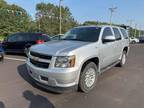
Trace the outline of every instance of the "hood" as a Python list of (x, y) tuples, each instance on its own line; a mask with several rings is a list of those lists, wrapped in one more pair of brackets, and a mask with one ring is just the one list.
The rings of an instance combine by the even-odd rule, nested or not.
[(81, 47), (90, 43), (90, 42), (73, 41), (59, 40), (57, 41), (50, 41), (43, 44), (37, 45), (32, 46), (30, 49), (30, 51), (33, 51), (39, 53), (51, 55), (55, 56), (60, 54), (69, 53), (69, 52)]

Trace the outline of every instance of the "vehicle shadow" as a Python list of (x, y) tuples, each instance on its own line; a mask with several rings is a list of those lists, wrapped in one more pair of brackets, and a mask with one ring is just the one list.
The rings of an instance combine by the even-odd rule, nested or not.
[(48, 90), (36, 85), (29, 74), (28, 73), (26, 66), (26, 64), (21, 64), (23, 65), (19, 65), (17, 68), (18, 74), (27, 82), (35, 88), (36, 88), (45, 92), (48, 92), (53, 94), (58, 95), (59, 93)]
[(7, 55), (20, 56), (28, 57), (25, 55), (27, 54), (21, 53), (9, 53), (11, 52), (7, 53), (9, 52), (5, 53)]
[(23, 97), (30, 102), (29, 108), (54, 108), (54, 106), (46, 97), (36, 94), (35, 94), (31, 91), (28, 90), (23, 92)]
[(0, 102), (0, 108), (5, 108), (5, 106), (3, 102)]

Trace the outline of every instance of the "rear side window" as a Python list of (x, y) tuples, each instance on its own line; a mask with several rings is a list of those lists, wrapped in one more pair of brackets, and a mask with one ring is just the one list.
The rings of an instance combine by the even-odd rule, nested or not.
[(122, 33), (124, 38), (127, 39), (128, 39), (128, 32), (127, 34), (126, 30), (122, 29), (120, 29)]
[(44, 40), (46, 43), (46, 41), (50, 41), (50, 38), (46, 35), (40, 35), (42, 36), (38, 36), (38, 40)]
[(8, 42), (16, 42), (17, 40), (17, 36), (15, 35), (11, 35), (13, 36), (9, 36), (7, 39)]
[(103, 33), (103, 37), (101, 38), (105, 38), (107, 36), (112, 36), (113, 35), (111, 30), (112, 29), (108, 27), (104, 29)]
[(113, 29), (115, 36), (116, 40), (121, 40), (121, 35), (118, 29), (117, 28), (113, 28)]
[(8, 42), (20, 42), (24, 41), (25, 38), (21, 35), (19, 34), (15, 34), (9, 37), (8, 38)]
[(36, 41), (38, 37), (37, 38), (36, 34), (28, 33), (30, 34), (24, 34), (25, 36), (25, 41)]
[(39, 34), (35, 33), (19, 33), (21, 34), (17, 34), (17, 41), (23, 41), (27, 42), (41, 40), (48, 41), (51, 39), (46, 35), (41, 34), (37, 33)]

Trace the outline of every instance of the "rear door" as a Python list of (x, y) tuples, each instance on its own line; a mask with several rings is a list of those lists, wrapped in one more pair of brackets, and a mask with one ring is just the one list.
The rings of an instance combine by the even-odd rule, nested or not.
[(114, 35), (116, 39), (114, 46), (115, 46), (114, 50), (115, 58), (114, 56), (115, 61), (118, 61), (121, 56), (122, 52), (122, 46), (123, 48), (122, 42), (123, 44), (122, 40), (122, 36), (118, 28), (114, 27), (113, 28)]

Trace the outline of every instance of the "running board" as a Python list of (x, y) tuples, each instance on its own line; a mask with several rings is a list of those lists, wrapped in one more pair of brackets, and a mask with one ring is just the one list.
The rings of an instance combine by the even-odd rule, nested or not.
[(100, 73), (100, 74), (108, 70), (117, 65), (120, 61), (116, 61), (118, 62), (115, 62), (107, 67), (101, 70)]

